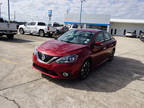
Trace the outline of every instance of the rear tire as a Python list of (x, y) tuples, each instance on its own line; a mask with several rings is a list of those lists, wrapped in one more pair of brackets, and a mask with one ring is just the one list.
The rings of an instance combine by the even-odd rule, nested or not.
[(83, 64), (80, 71), (79, 75), (79, 79), (82, 80), (86, 79), (88, 77), (91, 70), (91, 64), (89, 60), (86, 60)]
[(113, 49), (110, 56), (108, 61), (112, 61), (114, 59), (115, 49)]
[(40, 36), (43, 37), (45, 36), (45, 34), (43, 30), (40, 30), (39, 33)]
[(19, 30), (20, 34), (24, 34), (24, 32), (23, 28), (20, 28)]
[(7, 37), (9, 40), (13, 40), (14, 36), (13, 34), (11, 35), (7, 35)]

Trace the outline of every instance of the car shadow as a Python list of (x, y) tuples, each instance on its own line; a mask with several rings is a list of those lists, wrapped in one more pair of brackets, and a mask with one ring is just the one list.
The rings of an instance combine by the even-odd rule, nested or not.
[(43, 37), (36, 34), (24, 34), (24, 35), (36, 37), (47, 38), (54, 38), (53, 35), (49, 36), (47, 35), (43, 36)]
[(102, 92), (114, 92), (121, 89), (125, 87), (130, 83), (135, 80), (142, 80), (142, 79), (144, 76), (144, 64), (139, 61), (133, 59), (120, 57), (116, 56), (112, 62), (107, 62), (102, 65), (94, 70), (92, 72), (87, 79), (82, 81), (78, 80), (58, 80), (47, 77), (45, 78), (48, 79), (50, 81), (52, 81), (54, 83), (64, 87), (65, 88), (69, 88), (83, 90), (89, 91)]
[(34, 42), (30, 40), (21, 39), (15, 38), (12, 40), (7, 39), (9, 38), (4, 37), (0, 37), (0, 41), (2, 41), (14, 43), (21, 43)]

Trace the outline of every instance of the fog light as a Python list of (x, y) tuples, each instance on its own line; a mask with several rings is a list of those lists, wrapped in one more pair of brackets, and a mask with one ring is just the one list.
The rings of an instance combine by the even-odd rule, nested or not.
[(70, 75), (66, 72), (64, 72), (61, 74), (65, 77), (68, 77)]

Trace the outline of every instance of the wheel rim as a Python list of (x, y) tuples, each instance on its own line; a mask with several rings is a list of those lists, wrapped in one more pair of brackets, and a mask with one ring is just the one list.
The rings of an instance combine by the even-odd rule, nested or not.
[(20, 33), (23, 34), (23, 30), (21, 29), (20, 28)]
[(83, 79), (84, 79), (89, 75), (90, 69), (90, 62), (88, 61), (86, 61), (83, 65), (81, 69), (81, 73), (80, 74)]
[(40, 31), (40, 36), (44, 36), (44, 35), (43, 31)]

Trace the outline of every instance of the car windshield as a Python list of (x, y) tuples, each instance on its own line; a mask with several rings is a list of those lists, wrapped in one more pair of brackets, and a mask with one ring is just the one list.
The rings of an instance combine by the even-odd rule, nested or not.
[(95, 32), (82, 31), (78, 30), (71, 30), (67, 32), (58, 38), (59, 41), (62, 41), (70, 43), (79, 44), (88, 44), (93, 37), (94, 37), (95, 33)]

